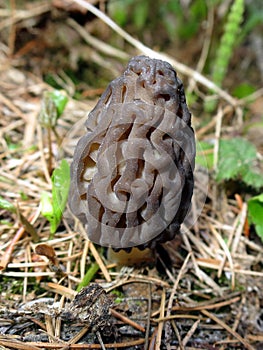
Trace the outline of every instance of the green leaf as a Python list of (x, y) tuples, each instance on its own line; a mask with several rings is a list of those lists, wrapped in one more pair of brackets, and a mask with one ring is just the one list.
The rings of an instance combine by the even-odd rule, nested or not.
[(247, 171), (242, 174), (243, 178), (243, 181), (248, 185), (256, 189), (261, 189), (259, 188), (263, 187), (263, 178), (262, 174), (254, 172), (248, 168)]
[(92, 263), (90, 267), (86, 273), (82, 280), (77, 287), (76, 291), (78, 292), (84, 287), (88, 285), (92, 280), (96, 274), (99, 269), (99, 265), (96, 263)]
[(42, 192), (41, 195), (41, 212), (44, 217), (50, 222), (50, 230), (53, 234), (55, 232), (58, 224), (55, 216), (54, 213), (52, 202), (50, 195), (48, 192)]
[(2, 197), (0, 195), (0, 208), (11, 212), (14, 213), (16, 212), (16, 208), (13, 204), (6, 200)]
[(219, 157), (216, 181), (234, 179), (239, 177), (248, 184), (250, 185), (250, 176), (255, 173), (249, 169), (253, 168), (252, 164), (256, 157), (256, 149), (253, 144), (246, 140), (241, 138), (235, 138), (230, 140), (220, 140), (219, 149)]
[(29, 199), (28, 195), (22, 191), (20, 191), (20, 196), (23, 201), (25, 201)]
[(57, 109), (58, 117), (59, 118), (63, 112), (65, 108), (68, 101), (68, 97), (66, 95), (64, 91), (57, 90), (53, 90), (55, 91), (50, 92), (50, 95), (53, 101), (54, 102)]
[(70, 169), (69, 165), (65, 159), (63, 159), (61, 163), (60, 167), (59, 167), (53, 171), (52, 177), (52, 181), (53, 185), (52, 189), (53, 205), (56, 212), (63, 212), (65, 208), (68, 196), (69, 189), (70, 183)]
[(248, 207), (249, 221), (255, 225), (255, 229), (257, 234), (263, 242), (263, 193), (259, 195), (251, 198), (248, 202)]
[(235, 87), (235, 89), (233, 91), (233, 96), (237, 97), (238, 98), (242, 98), (246, 97), (250, 95), (256, 91), (256, 88), (250, 84), (246, 83), (242, 83)]
[(61, 220), (62, 215), (65, 208), (68, 196), (69, 189), (70, 183), (70, 169), (69, 165), (65, 159), (63, 159), (59, 167), (54, 170), (51, 178), (52, 180), (52, 200), (47, 192), (43, 192), (41, 197), (42, 211), (42, 215), (47, 218), (50, 223), (50, 228), (51, 234), (55, 233), (59, 224)]

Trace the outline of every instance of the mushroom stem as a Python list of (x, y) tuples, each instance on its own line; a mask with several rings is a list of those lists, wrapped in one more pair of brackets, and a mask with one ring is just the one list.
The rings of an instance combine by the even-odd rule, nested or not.
[(145, 266), (154, 265), (155, 264), (156, 256), (155, 251), (156, 250), (147, 248), (143, 250), (138, 249), (137, 247), (133, 247), (130, 252), (127, 252), (123, 250), (121, 250), (117, 252), (112, 249), (113, 248), (108, 248), (107, 257), (110, 262), (113, 263), (117, 264), (117, 266), (138, 266), (142, 267)]

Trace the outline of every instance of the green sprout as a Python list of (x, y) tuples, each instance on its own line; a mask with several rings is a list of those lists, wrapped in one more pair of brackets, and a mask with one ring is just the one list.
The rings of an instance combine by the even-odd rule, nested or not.
[(50, 175), (52, 171), (52, 160), (53, 156), (52, 153), (51, 130), (55, 134), (56, 140), (59, 145), (61, 144), (61, 139), (56, 130), (57, 123), (59, 118), (62, 114), (65, 108), (68, 101), (68, 97), (66, 96), (65, 92), (57, 90), (52, 91), (46, 91), (44, 92), (42, 101), (41, 108), (39, 115), (39, 122), (41, 126), (47, 130), (47, 139), (49, 152), (48, 163), (48, 168)]
[(254, 224), (255, 226), (255, 230), (257, 234), (260, 238), (263, 243), (263, 192), (259, 195), (251, 198), (248, 202), (248, 214), (250, 223)]
[(63, 212), (66, 206), (68, 195), (70, 183), (70, 168), (68, 162), (63, 158), (59, 167), (54, 170), (51, 178), (52, 182), (52, 200), (48, 192), (43, 192), (41, 198), (42, 211), (42, 215), (50, 222), (50, 231), (52, 235), (56, 232), (61, 220)]

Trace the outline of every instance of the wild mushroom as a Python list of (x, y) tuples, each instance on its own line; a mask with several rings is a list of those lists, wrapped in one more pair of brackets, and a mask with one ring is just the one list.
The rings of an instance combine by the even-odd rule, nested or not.
[(86, 122), (87, 133), (80, 139), (76, 147), (71, 168), (71, 185), (69, 203), (72, 211), (86, 227), (87, 234), (90, 240), (102, 246), (111, 247), (115, 250), (125, 250), (129, 252), (133, 246), (140, 249), (153, 248), (158, 244), (173, 239), (185, 217), (190, 205), (193, 189), (193, 175), (195, 152), (195, 144), (194, 133), (191, 127), (191, 115), (186, 104), (183, 86), (175, 71), (169, 63), (144, 56), (138, 56), (131, 59), (123, 74), (111, 82), (90, 114)]

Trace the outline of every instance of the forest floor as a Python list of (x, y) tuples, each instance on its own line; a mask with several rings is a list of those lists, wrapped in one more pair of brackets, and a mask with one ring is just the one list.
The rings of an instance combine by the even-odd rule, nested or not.
[[(75, 0), (70, 8), (67, 1), (23, 1), (20, 8), (11, 0), (9, 9), (2, 5), (0, 28), (0, 225), (0, 349), (94, 349), (98, 348), (153, 349), (221, 349), (263, 349), (263, 245), (253, 226), (248, 220), (248, 199), (258, 193), (240, 181), (217, 182), (215, 178), (217, 149), (202, 151), (202, 142), (208, 140), (217, 146), (220, 138), (233, 138), (242, 136), (256, 147), (261, 164), (256, 165), (262, 174), (263, 133), (262, 128), (263, 93), (261, 88), (263, 80), (254, 54), (253, 39), (235, 49), (225, 88), (215, 90), (219, 101), (217, 109), (210, 113), (204, 111), (204, 100), (211, 92), (210, 80), (195, 68), (204, 44), (200, 34), (190, 39), (187, 44), (178, 43), (160, 49), (160, 44), (153, 45), (149, 30), (140, 41), (132, 37), (124, 38), (122, 32), (110, 29), (110, 23), (88, 13)], [(139, 267), (119, 267), (107, 259), (106, 250), (87, 240), (82, 224), (74, 225), (74, 219), (67, 208), (55, 235), (51, 235), (49, 222), (41, 213), (41, 200), (44, 192), (52, 192), (52, 170), (58, 167), (62, 158), (71, 162), (77, 141), (85, 132), (84, 122), (110, 81), (121, 74), (129, 59), (138, 54), (162, 57), (172, 63), (183, 82), (187, 92), (194, 91), (198, 98), (189, 104), (197, 140), (197, 155), (209, 163), (209, 155), (214, 157), (212, 166), (196, 164), (194, 193), (191, 212), (183, 225), (181, 234), (172, 241), (162, 245), (157, 252), (156, 265)], [(52, 92), (56, 88), (64, 91), (68, 98), (66, 107), (53, 129), (41, 124), (39, 117), (45, 102), (43, 98), (46, 91)], [(244, 81), (256, 87), (252, 99), (235, 99), (230, 92)], [(90, 281), (72, 305), (72, 300), (85, 279)], [(85, 299), (87, 303), (78, 316), (78, 303), (82, 304)], [(154, 47), (155, 52), (142, 44), (148, 40), (148, 46)]]

